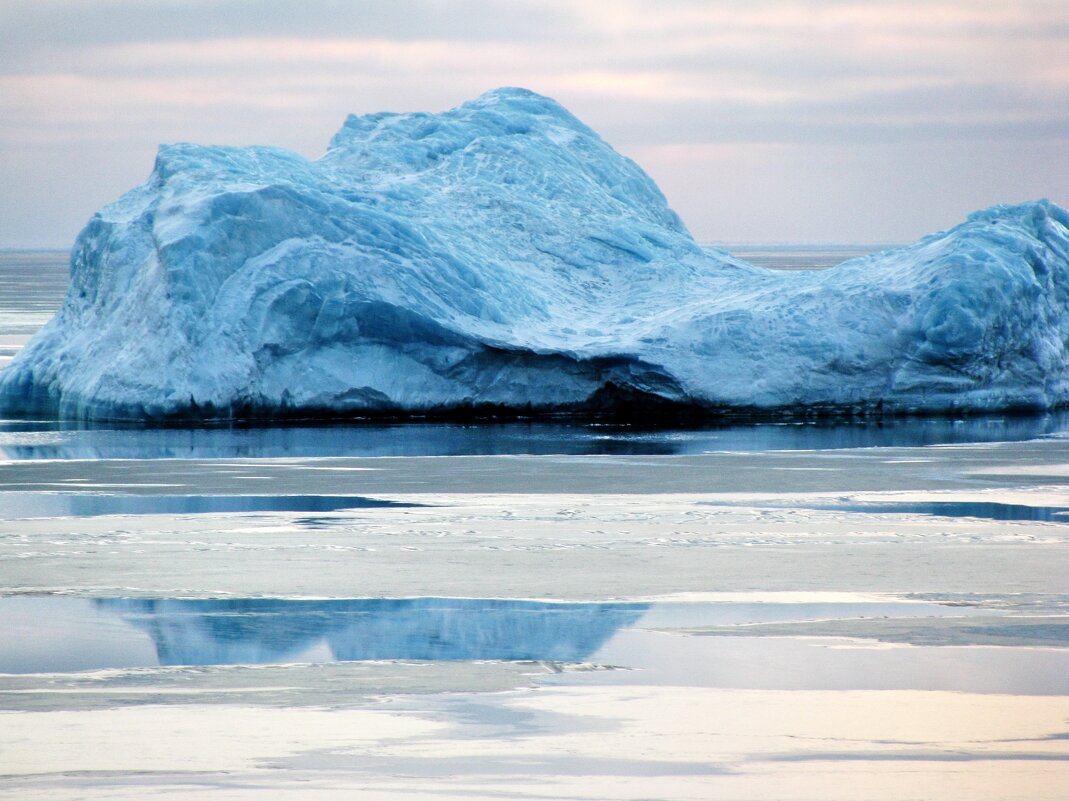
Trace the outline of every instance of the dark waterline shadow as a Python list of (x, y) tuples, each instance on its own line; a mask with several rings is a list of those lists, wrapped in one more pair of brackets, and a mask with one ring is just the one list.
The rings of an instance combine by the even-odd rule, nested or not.
[(1069, 412), (1043, 415), (949, 418), (909, 418), (847, 423), (773, 423), (685, 428), (643, 428), (636, 425), (530, 422), (464, 424), (417, 422), (389, 424), (238, 426), (207, 428), (171, 428), (130, 426), (84, 427), (48, 421), (0, 420), (0, 458), (15, 460), (51, 459), (288, 458), (386, 456), (530, 455), (689, 455), (714, 452), (902, 447), (1029, 440), (1069, 432)]

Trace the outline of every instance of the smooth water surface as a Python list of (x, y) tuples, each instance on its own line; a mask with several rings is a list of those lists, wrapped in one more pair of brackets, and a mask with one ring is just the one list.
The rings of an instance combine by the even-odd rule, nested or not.
[(963, 502), (933, 501), (925, 502), (852, 503), (821, 506), (813, 508), (870, 514), (915, 514), (945, 517), (961, 517), (1008, 521), (1024, 521), (1069, 523), (1069, 507), (1038, 506), (984, 501)]
[[(426, 660), (524, 660), (578, 662), (587, 659), (624, 627), (648, 631), (887, 616), (958, 617), (973, 614), (972, 610), (942, 604), (900, 601), (675, 603), (671, 602), (621, 602), (575, 603), (527, 600), (446, 598), (352, 599), (89, 599), (54, 596), (0, 596), (0, 640), (9, 645), (0, 656), (0, 672), (32, 672), (160, 665), (273, 664), (308, 661)], [(150, 639), (155, 654), (137, 647)], [(87, 652), (83, 644), (87, 640), (96, 644)]]
[(32, 518), (73, 517), (91, 517), (111, 515), (175, 515), (265, 512), (334, 512), (344, 510), (415, 506), (415, 504), (356, 496), (306, 495), (185, 495), (151, 494), (142, 495), (41, 492), (9, 492), (4, 494), (0, 508), (0, 519), (14, 520)]
[[(0, 656), (0, 674), (148, 667), (392, 661), (518, 661), (598, 664), (604, 668), (584, 678), (580, 673), (562, 681), (782, 689), (892, 688), (965, 689), (975, 692), (1069, 693), (1069, 648), (910, 648), (890, 656), (885, 649), (839, 638), (745, 637), (747, 628), (767, 624), (794, 625), (824, 621), (922, 620), (951, 626), (984, 613), (974, 608), (921, 602), (882, 600), (766, 602), (627, 602), (571, 603), (525, 600), (436, 598), (295, 600), (283, 599), (93, 599), (19, 596), (0, 598), (0, 639), (9, 645)], [(727, 626), (743, 636), (707, 636)], [(1048, 643), (1069, 646), (1061, 629)]]
[(48, 321), (61, 304), (69, 283), (69, 254), (65, 251), (0, 251), (0, 347), (4, 347), (5, 337), (28, 337)]
[[(901, 514), (956, 518), (971, 518), (1000, 521), (1020, 522), (1024, 521), (1054, 523), (1069, 523), (1069, 506), (1049, 506), (979, 500), (973, 501), (950, 501), (946, 500), (819, 503), (811, 503), (801, 500), (786, 508), (880, 515), (891, 514)], [(703, 505), (725, 506), (730, 505), (718, 502), (709, 502)], [(769, 508), (783, 508), (770, 503)]]
[[(36, 629), (34, 650), (49, 640), (49, 660), (37, 661), (13, 647), (0, 656), (0, 672), (94, 669), (107, 666), (265, 664), (308, 662), (393, 660), (534, 660), (581, 661), (598, 649), (616, 630), (639, 619), (649, 606), (637, 603), (563, 604), (550, 602), (447, 598), (304, 600), (264, 599), (209, 600), (189, 599), (90, 599), (10, 597), (0, 599), (1, 640), (11, 643), (17, 630)], [(87, 635), (99, 643), (110, 642), (115, 656), (88, 655), (71, 645)], [(134, 646), (148, 637), (153, 651), (138, 652)]]

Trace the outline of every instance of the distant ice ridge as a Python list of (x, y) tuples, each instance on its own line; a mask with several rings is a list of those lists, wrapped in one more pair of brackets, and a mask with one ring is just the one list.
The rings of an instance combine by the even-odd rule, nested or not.
[(446, 113), (350, 115), (323, 157), (313, 161), (280, 149), (164, 145), (149, 180), (99, 212), (79, 235), (72, 252), (72, 285), (62, 309), (0, 375), (0, 396), (6, 411), (86, 420), (419, 413), (475, 408), (575, 411), (681, 405), (747, 413), (771, 410), (915, 411), (1044, 409), (1069, 400), (1069, 213), (1046, 201), (995, 207), (908, 247), (856, 259), (824, 272), (772, 272), (697, 245), (651, 179), (553, 100), (521, 89), (497, 89)]

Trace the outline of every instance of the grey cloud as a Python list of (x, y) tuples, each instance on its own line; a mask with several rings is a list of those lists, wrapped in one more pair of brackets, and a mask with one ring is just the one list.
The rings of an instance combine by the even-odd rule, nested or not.
[[(661, 0), (657, 2), (592, 0), (581, 6), (562, 0), (308, 0), (299, 4), (288, 0), (0, 0), (0, 97), (0, 245), (71, 236), (92, 209), (142, 178), (158, 141), (189, 140), (225, 144), (276, 144), (317, 156), (348, 111), (444, 109), (500, 84), (520, 84), (554, 96), (622, 150), (636, 152), (667, 145), (784, 149), (796, 154), (797, 162), (770, 165), (766, 191), (803, 194), (814, 181), (842, 200), (834, 209), (809, 208), (789, 236), (801, 239), (818, 229), (823, 237), (871, 196), (891, 229), (923, 225), (919, 215), (943, 214), (951, 223), (967, 203), (1036, 195), (1028, 187), (1049, 187), (1059, 168), (1049, 158), (1069, 144), (1069, 27), (1063, 0), (1024, 0), (1004, 7), (952, 0), (930, 5), (968, 11), (961, 26), (895, 17), (898, 35), (912, 25), (922, 34), (909, 48), (869, 47), (808, 26), (805, 15), (754, 19), (755, 11), (839, 8), (902, 9), (911, 4), (888, 0)], [(990, 160), (987, 194), (975, 192), (979, 171), (947, 173), (945, 187), (894, 212), (909, 188), (868, 190), (872, 166), (801, 170), (819, 152), (864, 150), (885, 153), (886, 176), (929, 174), (941, 161), (917, 166), (920, 152), (963, 153)], [(414, 63), (395, 63), (405, 56), (363, 56), (359, 45), (335, 58), (320, 58), (315, 47), (345, 40), (382, 40), (400, 45), (432, 40), (442, 47)], [(303, 40), (311, 45), (284, 63), (266, 51), (219, 59), (222, 39)], [(724, 212), (737, 202), (738, 186), (720, 197), (710, 175), (708, 184), (688, 195), (688, 221)], [(660, 176), (667, 188), (696, 184), (695, 163), (668, 164)], [(983, 13), (1007, 8), (1015, 22), (995, 25)], [(710, 230), (720, 237), (745, 236), (741, 211), (735, 228)], [(706, 13), (721, 13), (720, 27), (711, 27)], [(616, 14), (641, 11), (619, 26)], [(676, 97), (657, 95), (661, 81)]]
[(330, 38), (347, 36), (404, 40), (438, 38), (459, 41), (500, 40), (531, 40), (546, 36), (566, 36), (577, 29), (581, 22), (558, 6), (529, 0), (349, 0), (307, 0), (297, 3), (286, 0), (105, 0), (91, 3), (74, 3), (67, 0), (6, 0), (0, 12), (0, 47), (9, 57), (36, 49), (139, 42), (211, 39), (257, 36), (280, 36)]

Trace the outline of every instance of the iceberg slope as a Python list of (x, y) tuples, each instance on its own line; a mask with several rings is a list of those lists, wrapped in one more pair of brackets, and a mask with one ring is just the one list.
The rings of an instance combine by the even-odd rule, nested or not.
[(623, 399), (749, 411), (805, 407), (928, 411), (1052, 407), (1069, 397), (1069, 214), (1046, 201), (976, 213), (960, 226), (900, 250), (876, 254), (821, 273), (774, 273), (697, 245), (650, 178), (554, 101), (521, 89), (500, 89), (443, 114), (378, 114), (348, 119), (324, 156), (314, 162), (280, 149), (164, 146), (148, 181), (99, 212), (81, 233), (72, 252), (72, 285), (62, 309), (0, 375), (0, 401), (7, 410), (82, 419), (418, 413), (482, 405), (535, 410), (593, 410)]

